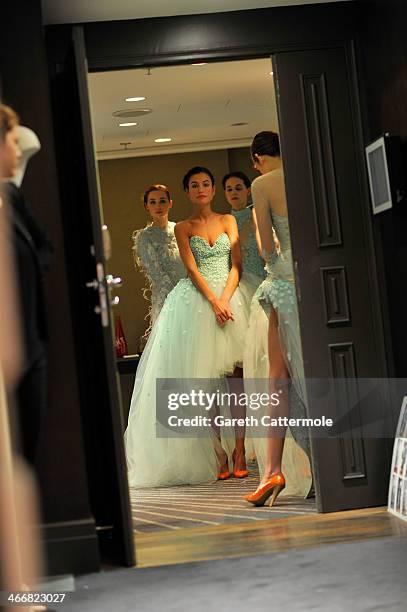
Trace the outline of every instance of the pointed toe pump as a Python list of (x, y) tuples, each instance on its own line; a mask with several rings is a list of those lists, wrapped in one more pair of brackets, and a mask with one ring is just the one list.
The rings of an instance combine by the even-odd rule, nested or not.
[(245, 496), (245, 500), (256, 506), (263, 506), (270, 497), (269, 507), (273, 506), (278, 496), (285, 487), (285, 480), (282, 473), (275, 474), (262, 485), (253, 493)]

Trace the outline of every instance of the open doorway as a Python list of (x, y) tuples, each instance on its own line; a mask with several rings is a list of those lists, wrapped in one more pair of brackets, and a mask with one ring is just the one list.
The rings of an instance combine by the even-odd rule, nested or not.
[[(127, 354), (117, 359), (122, 395), (122, 422), (127, 423), (136, 369), (146, 340), (145, 336), (149, 323), (149, 300), (145, 298), (146, 278), (134, 266), (131, 237), (134, 231), (144, 227), (151, 221), (142, 200), (142, 195), (150, 185), (163, 184), (168, 188), (174, 204), (170, 212), (171, 221), (180, 221), (190, 216), (191, 210), (182, 185), (182, 178), (191, 166), (208, 167), (216, 177), (217, 190), (214, 205), (215, 212), (228, 213), (232, 210), (222, 187), (222, 178), (232, 172), (243, 172), (251, 182), (257, 175), (250, 156), (250, 144), (255, 134), (264, 130), (279, 132), (272, 65), (268, 57), (253, 60), (187, 64), (183, 65), (91, 73), (88, 80), (104, 222), (109, 230), (112, 249), (107, 272), (123, 279), (123, 284), (116, 293), (120, 300), (114, 307), (126, 340)], [(301, 449), (291, 452), (297, 446), (291, 437), (287, 442), (287, 471), (294, 474), (291, 482), (275, 507), (252, 508), (243, 498), (259, 485), (259, 470), (249, 433), (246, 446), (246, 457), (249, 474), (247, 478), (159, 488), (130, 487), (134, 532), (138, 534), (202, 527), (211, 528), (233, 523), (253, 523), (259, 520), (316, 513), (315, 500), (310, 492), (311, 478), (310, 461)], [(249, 193), (246, 205), (251, 208), (252, 201)]]
[[(65, 235), (71, 274), (74, 323), (78, 344), (76, 352), (81, 389), (91, 498), (97, 526), (109, 529), (127, 563), (131, 563), (129, 500), (124, 465), (122, 424), (118, 421), (116, 363), (113, 357), (109, 310), (106, 306), (111, 279), (105, 278), (106, 250), (103, 243), (89, 112), (88, 76), (101, 70), (181, 64), (273, 56), (274, 75), (278, 88), (277, 101), (295, 266), (295, 274), (300, 290), (299, 315), (306, 378), (364, 377), (387, 375), (381, 331), (383, 324), (370, 215), (365, 180), (359, 87), (351, 32), (341, 6), (341, 12), (327, 14), (312, 10), (309, 22), (288, 11), (249, 11), (225, 14), (222, 18), (202, 15), (179, 19), (170, 18), (141, 23), (124, 21), (53, 30), (50, 34), (50, 54), (58, 164), (63, 202)], [(339, 435), (324, 439), (311, 435), (317, 506), (322, 513), (383, 504), (387, 496), (388, 453), (385, 439), (363, 439), (356, 433), (345, 439)], [(191, 28), (203, 34), (199, 40), (190, 36)], [(366, 415), (359, 413), (356, 421), (363, 425)], [(314, 406), (309, 405), (309, 415), (315, 414)], [(166, 42), (157, 49), (157, 40)]]

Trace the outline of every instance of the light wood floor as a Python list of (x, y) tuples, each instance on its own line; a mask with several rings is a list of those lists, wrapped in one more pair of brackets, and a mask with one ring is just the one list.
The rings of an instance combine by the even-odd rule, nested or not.
[(305, 548), (342, 542), (346, 542), (385, 537), (407, 537), (407, 523), (388, 513), (386, 508), (372, 508), (334, 513), (264, 520), (254, 523), (244, 523), (183, 529), (173, 531), (137, 534), (135, 536), (137, 567), (149, 567), (206, 560), (257, 555), (283, 551), (295, 548)]

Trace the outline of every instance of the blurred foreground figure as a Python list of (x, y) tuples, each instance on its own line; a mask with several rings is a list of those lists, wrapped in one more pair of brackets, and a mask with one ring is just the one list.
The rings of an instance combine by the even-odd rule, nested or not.
[(16, 260), (17, 286), (20, 303), (23, 343), (23, 370), (16, 392), (21, 438), (21, 451), (29, 463), (34, 465), (37, 457), (41, 431), (46, 410), (47, 396), (47, 363), (46, 354), (47, 328), (43, 287), (43, 278), (52, 248), (44, 232), (29, 210), (20, 188), (28, 160), (41, 149), (39, 141), (33, 130), (17, 125), (16, 130), (20, 152), (19, 167), (13, 168), (11, 162), (4, 170), (9, 173), (4, 176), (10, 180), (5, 185), (5, 195), (7, 200), (11, 229), (11, 239)]
[[(22, 356), (15, 295), (13, 261), (9, 240), (10, 235), (3, 189), (4, 185), (0, 183), (0, 291), (2, 298), (0, 305), (0, 494), (0, 591), (19, 591), (25, 589), (35, 589), (35, 578), (43, 574), (39, 551), (39, 544), (35, 536), (39, 522), (37, 511), (35, 485), (29, 469), (25, 465), (13, 452), (13, 447), (7, 397), (11, 397), (21, 373)], [(21, 155), (18, 144), (18, 117), (11, 108), (0, 105), (0, 176), (2, 180), (11, 176), (16, 171)], [(18, 607), (22, 611), (35, 611), (33, 607)], [(16, 607), (1, 607), (8, 612)]]

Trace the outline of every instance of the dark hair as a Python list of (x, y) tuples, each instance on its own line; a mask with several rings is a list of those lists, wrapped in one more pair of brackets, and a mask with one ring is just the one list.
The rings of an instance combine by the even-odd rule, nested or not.
[(183, 185), (184, 191), (188, 190), (190, 178), (194, 175), (201, 173), (203, 173), (207, 174), (210, 178), (213, 187), (215, 184), (215, 180), (214, 176), (210, 170), (205, 167), (197, 166), (195, 166), (188, 171), (183, 178)]
[(12, 108), (6, 105), (0, 104), (0, 140), (4, 140), (6, 134), (19, 124), (19, 117)]
[(153, 184), (145, 191), (143, 195), (143, 199), (144, 205), (147, 205), (148, 201), (148, 197), (151, 192), (154, 191), (160, 191), (164, 192), (167, 196), (169, 201), (171, 198), (168, 188), (164, 185), (160, 184)]
[(253, 157), (256, 155), (268, 155), (272, 157), (280, 156), (280, 148), (279, 137), (277, 133), (270, 131), (262, 131), (255, 135), (251, 145), (251, 156)]
[(222, 182), (223, 189), (227, 188), (226, 187), (226, 183), (229, 179), (234, 177), (242, 180), (246, 188), (250, 188), (251, 184), (250, 180), (246, 174), (240, 171), (235, 171), (237, 172), (231, 172), (227, 174), (223, 177)]

